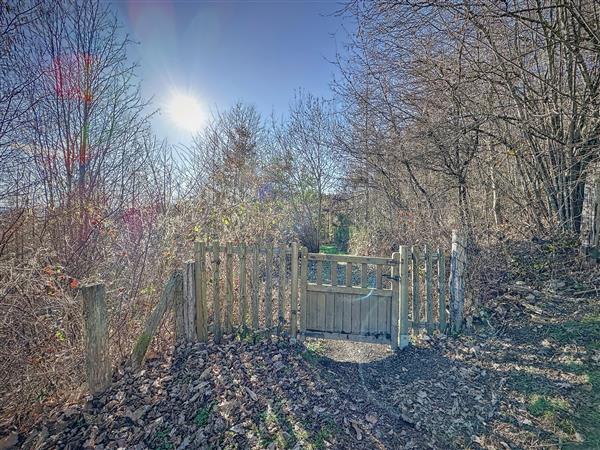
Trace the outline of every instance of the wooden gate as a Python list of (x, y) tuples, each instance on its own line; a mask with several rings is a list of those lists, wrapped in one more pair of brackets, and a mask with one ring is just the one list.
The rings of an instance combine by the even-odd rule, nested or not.
[[(300, 295), (300, 336), (388, 344), (394, 349), (407, 347), (410, 329), (417, 331), (424, 329), (431, 334), (436, 328), (444, 332), (446, 324), (445, 281), (445, 263), (443, 251), (434, 252), (401, 246), (400, 252), (392, 254), (392, 258), (309, 253), (303, 248), (301, 252)], [(434, 262), (438, 264), (437, 289), (433, 283)], [(424, 293), (424, 302), (420, 302), (420, 292)], [(409, 300), (409, 282), (412, 288)]]
[(399, 254), (395, 253), (391, 258), (307, 253), (303, 251), (301, 265), (301, 299), (305, 303), (300, 305), (300, 331), (302, 336), (389, 344), (394, 347), (398, 340), (399, 296)]

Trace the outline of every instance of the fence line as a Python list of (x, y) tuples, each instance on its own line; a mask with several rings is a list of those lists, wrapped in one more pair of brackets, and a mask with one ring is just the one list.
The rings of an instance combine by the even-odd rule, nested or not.
[[(185, 262), (183, 269), (174, 271), (165, 286), (160, 299), (147, 319), (144, 329), (131, 352), (130, 366), (140, 368), (148, 348), (166, 313), (173, 307), (177, 340), (206, 342), (209, 337), (209, 316), (214, 342), (219, 343), (223, 335), (237, 331), (266, 332), (287, 335), (293, 342), (297, 337), (316, 336), (388, 343), (395, 349), (409, 346), (410, 332), (446, 332), (448, 308), (453, 332), (460, 331), (463, 319), (465, 254), (460, 235), (454, 231), (450, 267), (450, 305), (447, 305), (447, 289), (446, 256), (440, 248), (433, 252), (427, 245), (422, 249), (403, 245), (390, 258), (308, 253), (307, 249), (293, 242), (289, 247), (253, 246), (198, 242), (194, 244), (193, 260)], [(97, 392), (108, 386), (112, 374), (109, 360), (107, 313), (104, 286), (99, 284), (82, 287), (83, 304), (86, 336), (86, 374), (90, 391)], [(352, 301), (358, 296), (378, 297), (370, 304)], [(381, 338), (382, 329), (387, 331), (387, 337)], [(333, 299), (328, 303), (323, 301), (328, 295)], [(353, 323), (358, 310), (359, 323)], [(309, 271), (309, 263), (317, 269)], [(275, 327), (272, 320), (274, 312), (276, 316)], [(308, 283), (313, 274), (315, 283)], [(358, 269), (355, 283), (354, 268)], [(346, 265), (339, 273), (340, 265)]]

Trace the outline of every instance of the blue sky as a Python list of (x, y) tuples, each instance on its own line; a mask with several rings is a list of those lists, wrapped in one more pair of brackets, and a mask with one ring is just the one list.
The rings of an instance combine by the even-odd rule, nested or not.
[[(274, 111), (277, 117), (285, 113), (296, 89), (302, 88), (316, 95), (331, 97), (330, 84), (337, 70), (329, 61), (335, 60), (336, 51), (342, 51), (346, 36), (344, 20), (333, 14), (342, 6), (336, 1), (192, 1), (130, 0), (113, 2), (125, 30), (138, 44), (133, 50), (131, 57), (139, 62), (144, 96), (154, 96), (156, 106), (165, 106), (174, 90), (193, 94), (206, 112), (216, 108), (224, 109), (239, 100), (254, 104), (265, 117)], [(163, 112), (153, 123), (156, 133), (174, 143), (189, 141), (189, 133), (177, 127)]]

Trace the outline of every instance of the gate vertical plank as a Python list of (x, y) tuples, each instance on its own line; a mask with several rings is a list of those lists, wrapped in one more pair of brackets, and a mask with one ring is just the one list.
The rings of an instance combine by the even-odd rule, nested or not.
[(300, 282), (300, 333), (302, 334), (306, 331), (307, 315), (307, 299), (308, 265), (308, 251), (306, 247), (302, 247), (301, 252)]
[(396, 252), (391, 255), (395, 263), (392, 267), (391, 276), (392, 274), (392, 288), (391, 311), (390, 317), (391, 322), (390, 327), (391, 333), (391, 346), (394, 351), (398, 349), (400, 337), (399, 334), (400, 293), (400, 282), (399, 253)]
[(440, 248), (438, 248), (438, 285), (439, 319), (439, 328), (442, 333), (445, 333), (446, 329), (446, 279), (445, 256), (443, 250)]
[(284, 319), (284, 304), (286, 284), (286, 248), (280, 246), (279, 251), (279, 270), (278, 311), (278, 325), (277, 334), (280, 335), (283, 329)]
[[(374, 314), (374, 323), (372, 331), (378, 334), (386, 332), (385, 322), (385, 318), (386, 314), (385, 307), (386, 299), (382, 296), (378, 296), (376, 306), (376, 310)], [(382, 269), (383, 269), (381, 264), (376, 265), (376, 270), (375, 285), (376, 289), (383, 289)]]
[(267, 329), (270, 330), (272, 327), (272, 276), (273, 254), (273, 248), (272, 244), (267, 247), (266, 262), (265, 295), (265, 313), (266, 319), (265, 324)]
[(425, 274), (426, 302), (426, 309), (427, 331), (428, 334), (431, 335), (433, 331), (433, 307), (432, 284), (432, 256), (428, 246), (425, 246), (425, 268), (426, 272)]
[(221, 308), (220, 285), (220, 245), (218, 241), (213, 242), (213, 257), (212, 261), (213, 275), (213, 315), (214, 337), (215, 343), (220, 343), (222, 335), (221, 322)]
[[(352, 308), (353, 310), (352, 296), (344, 293), (343, 298), (344, 317), (343, 324), (343, 331), (346, 333), (352, 333)], [(345, 276), (345, 284), (348, 288), (353, 286), (352, 263), (347, 261), (346, 265)]]
[[(317, 293), (314, 295), (315, 303), (313, 306), (315, 313), (315, 319), (312, 325), (317, 329), (323, 330), (325, 325), (325, 295), (321, 293)], [(319, 260), (316, 263), (316, 284), (320, 287), (323, 283), (323, 262)]]
[(226, 298), (225, 321), (225, 333), (232, 333), (233, 302), (233, 272), (232, 243), (228, 242), (226, 245), (226, 262), (225, 266), (226, 276)]
[(291, 289), (290, 304), (291, 308), (290, 317), (290, 333), (292, 341), (295, 341), (297, 336), (297, 326), (298, 288), (298, 243), (292, 243), (291, 268)]
[[(341, 324), (343, 317), (343, 304), (341, 300), (341, 295), (337, 293), (332, 294), (333, 298), (331, 299), (333, 312), (332, 314), (331, 329), (332, 332), (341, 332)], [(331, 282), (332, 286), (338, 286), (338, 263), (332, 260), (331, 265)]]
[(418, 248), (413, 247), (411, 248), (412, 258), (412, 294), (413, 298), (412, 307), (412, 327), (415, 332), (419, 332), (420, 316), (420, 293), (419, 270), (419, 255)]
[(241, 325), (244, 330), (247, 326), (247, 298), (246, 275), (247, 247), (242, 243), (240, 246), (240, 261), (239, 268), (240, 272), (239, 277), (239, 290), (240, 312)]
[(206, 342), (208, 338), (207, 319), (206, 296), (207, 289), (206, 284), (206, 270), (205, 251), (206, 247), (204, 242), (196, 242), (194, 254), (195, 262), (195, 283), (196, 309), (196, 331), (197, 339), (201, 342)]
[(252, 327), (255, 332), (259, 329), (259, 290), (258, 279), (259, 249), (256, 245), (252, 247), (252, 315)]
[[(336, 313), (335, 306), (335, 300), (338, 294), (334, 293), (326, 296), (325, 315), (325, 330), (333, 332), (335, 325), (334, 327)], [(336, 261), (331, 261), (331, 286), (337, 286), (337, 269), (338, 265)]]
[(408, 331), (409, 333), (408, 310), (408, 269), (410, 253), (408, 246), (400, 246), (400, 332), (399, 347), (402, 349), (408, 346), (409, 341)]
[(102, 390), (109, 386), (111, 381), (112, 371), (109, 350), (109, 343), (107, 303), (105, 297), (105, 287), (102, 283), (82, 287), (81, 291), (83, 299), (83, 311), (85, 334), (85, 360), (86, 378), (89, 390), (93, 394)]

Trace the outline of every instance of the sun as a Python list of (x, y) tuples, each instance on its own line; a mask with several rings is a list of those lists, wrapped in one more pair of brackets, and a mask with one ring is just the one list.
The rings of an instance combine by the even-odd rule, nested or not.
[(171, 93), (171, 94), (165, 109), (168, 116), (175, 125), (180, 128), (193, 133), (199, 131), (202, 125), (203, 113), (200, 103), (194, 95), (177, 91), (176, 91)]

